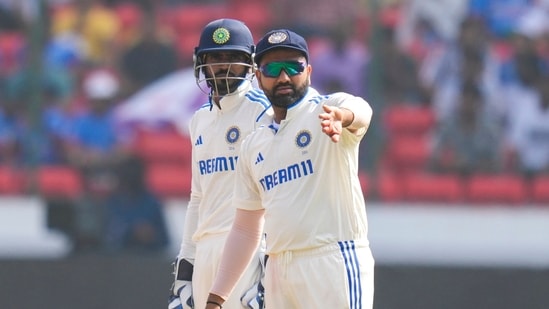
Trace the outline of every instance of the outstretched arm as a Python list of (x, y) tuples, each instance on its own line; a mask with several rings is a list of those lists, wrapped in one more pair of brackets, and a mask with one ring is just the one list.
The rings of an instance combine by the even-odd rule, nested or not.
[(343, 103), (340, 107), (327, 105), (323, 105), (324, 112), (319, 115), (322, 131), (331, 138), (333, 142), (338, 143), (344, 128), (353, 133), (355, 133), (361, 129), (366, 128), (369, 126), (372, 115), (371, 107), (363, 100), (354, 101)]

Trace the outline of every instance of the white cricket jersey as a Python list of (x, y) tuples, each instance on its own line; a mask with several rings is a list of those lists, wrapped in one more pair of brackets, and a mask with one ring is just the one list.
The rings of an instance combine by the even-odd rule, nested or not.
[(214, 103), (208, 103), (202, 106), (193, 116), (190, 122), (190, 137), (193, 144), (192, 151), (192, 182), (190, 199), (188, 207), (198, 207), (198, 220), (196, 230), (192, 240), (197, 241), (209, 234), (216, 234), (230, 231), (235, 212), (231, 202), (235, 178), (235, 170), (241, 143), (246, 136), (260, 125), (272, 122), (272, 109), (270, 109), (270, 103), (261, 90), (253, 89), (250, 82), (245, 82), (238, 90), (237, 94), (226, 96), (221, 99), (221, 109)]
[(371, 107), (361, 98), (344, 93), (320, 96), (312, 88), (305, 97), (288, 109), (287, 116), (280, 124), (277, 131), (273, 125), (260, 127), (244, 141), (240, 156), (235, 189), (235, 207), (248, 210), (265, 209), (265, 229), (268, 254), (275, 254), (288, 250), (299, 250), (310, 249), (344, 240), (367, 239), (367, 222), (364, 199), (358, 177), (358, 154), (359, 144), (367, 128), (363, 128), (354, 134), (344, 128), (339, 143), (335, 143), (322, 131), (318, 115), (323, 113), (322, 104), (344, 106), (356, 113), (361, 111), (371, 118)]

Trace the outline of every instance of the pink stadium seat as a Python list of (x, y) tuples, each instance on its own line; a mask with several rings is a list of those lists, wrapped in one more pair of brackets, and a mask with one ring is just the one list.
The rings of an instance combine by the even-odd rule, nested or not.
[(376, 187), (376, 191), (378, 198), (382, 201), (386, 202), (390, 202), (399, 201), (403, 199), (403, 195), (401, 179), (399, 174), (384, 170), (383, 170), (378, 173), (377, 178)]
[(36, 181), (38, 192), (43, 196), (50, 198), (62, 197), (63, 198), (77, 198), (82, 193), (83, 187), (83, 182), (80, 173), (74, 168), (67, 166), (42, 166), (37, 169)]
[(245, 1), (242, 3), (236, 3), (231, 8), (229, 17), (237, 19), (243, 21), (248, 27), (255, 37), (259, 38), (267, 31), (270, 26), (272, 22), (272, 14), (269, 10), (268, 4), (262, 1)]
[(113, 11), (117, 16), (119, 23), (119, 35), (120, 39), (124, 40), (124, 44), (131, 44), (137, 35), (140, 30), (140, 25), (143, 20), (143, 12), (139, 5), (129, 2), (126, 2), (115, 5)]
[(421, 172), (407, 175), (403, 180), (403, 189), (406, 200), (415, 202), (419, 201), (434, 202), (445, 202), (454, 203), (462, 200), (464, 191), (462, 180), (458, 175), (447, 174), (443, 175)]
[(195, 47), (197, 46), (200, 39), (200, 31), (186, 35), (181, 35), (177, 37), (176, 42), (176, 49), (181, 59), (186, 59), (191, 60), (193, 59), (194, 51)]
[(226, 7), (222, 4), (201, 4), (198, 3), (194, 4), (187, 4), (179, 6), (174, 13), (173, 18), (175, 32), (179, 38), (181, 35), (186, 36), (193, 33), (200, 33), (205, 25), (213, 20), (225, 17), (226, 13)]
[(549, 203), (549, 176), (538, 176), (532, 180), (531, 193), (531, 201), (537, 203), (545, 203), (545, 204)]
[(142, 130), (139, 134), (135, 144), (135, 152), (147, 163), (170, 163), (185, 164), (190, 163), (192, 153), (191, 152), (191, 143), (188, 137), (181, 134), (173, 130)]
[(181, 59), (191, 61), (195, 46), (197, 46), (202, 29), (210, 22), (215, 19), (227, 17), (227, 12), (225, 4), (194, 3), (190, 3), (171, 8), (166, 8), (158, 10), (158, 19), (160, 28), (164, 29), (166, 33), (173, 37), (173, 40)]
[(5, 195), (17, 195), (25, 193), (25, 176), (23, 172), (14, 168), (7, 166), (0, 166), (0, 194)]
[(188, 197), (191, 189), (191, 167), (186, 165), (176, 164), (150, 164), (147, 166), (146, 177), (146, 182), (150, 189), (160, 197), (163, 198)]
[(386, 151), (387, 157), (386, 163), (392, 168), (398, 171), (414, 171), (421, 170), (426, 166), (430, 155), (429, 140), (427, 137), (399, 136), (389, 139)]
[(435, 116), (433, 111), (430, 107), (422, 106), (416, 106), (403, 103), (399, 103), (388, 107), (385, 111), (383, 116), (385, 126), (391, 136), (403, 134), (418, 136), (419, 135), (423, 135), (429, 132), (435, 124)]
[(26, 39), (23, 32), (15, 31), (8, 32), (4, 31), (5, 32), (0, 33), (0, 74), (10, 74), (17, 70), (22, 63), (23, 55), (24, 48), (26, 43)]
[(114, 12), (117, 16), (120, 23), (120, 27), (124, 30), (129, 29), (134, 29), (138, 28), (141, 21), (142, 21), (143, 13), (141, 9), (137, 4), (129, 2), (125, 2), (117, 5), (114, 8)]
[(528, 194), (525, 181), (520, 175), (505, 174), (507, 175), (472, 175), (466, 184), (466, 194), (468, 201), (475, 203), (500, 203), (517, 205), (526, 202), (528, 198)]

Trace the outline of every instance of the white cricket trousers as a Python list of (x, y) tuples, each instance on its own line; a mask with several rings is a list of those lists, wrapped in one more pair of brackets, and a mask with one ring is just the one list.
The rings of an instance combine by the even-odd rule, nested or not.
[[(221, 259), (226, 238), (229, 233), (223, 233), (204, 238), (197, 242), (192, 284), (194, 304), (194, 308), (204, 308), (206, 305), (206, 301), (216, 275)], [(261, 273), (261, 267), (259, 257), (256, 253), (256, 257), (252, 261), (231, 295), (223, 305), (223, 309), (240, 309), (245, 308), (240, 301), (241, 296), (255, 284), (259, 280)]]
[(335, 309), (369, 309), (373, 308), (374, 282), (374, 260), (367, 241), (343, 241), (311, 250), (289, 251), (278, 254), (269, 254), (265, 272), (265, 309), (308, 309), (312, 308)]

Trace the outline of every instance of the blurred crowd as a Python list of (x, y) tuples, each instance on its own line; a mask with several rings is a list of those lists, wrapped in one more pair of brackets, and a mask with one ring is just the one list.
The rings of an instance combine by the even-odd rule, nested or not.
[[(192, 66), (192, 52), (202, 28), (208, 21), (225, 16), (245, 20), (257, 39), (266, 31), (275, 27), (290, 28), (304, 35), (310, 44), (314, 86), (322, 92), (344, 91), (367, 98), (377, 115), (362, 147), (362, 167), (372, 177), (383, 171), (401, 172), (392, 152), (393, 142), (408, 138), (411, 150), (422, 149), (422, 156), (413, 167), (422, 171), (468, 175), (475, 173), (513, 173), (529, 178), (549, 173), (549, 0), (386, 0), (296, 1), (95, 0), (0, 1), (0, 166), (28, 170), (44, 165), (65, 165), (76, 169), (86, 178), (83, 202), (65, 207), (78, 210), (64, 227), (79, 238), (82, 246), (162, 248), (168, 242), (160, 208), (161, 201), (142, 179), (147, 167), (132, 148), (136, 137), (135, 128), (116, 122), (112, 114), (120, 102), (168, 74)], [(426, 111), (430, 118), (426, 127), (419, 133), (394, 131), (386, 115), (403, 107), (410, 110)], [(52, 201), (59, 206), (67, 201)]]

